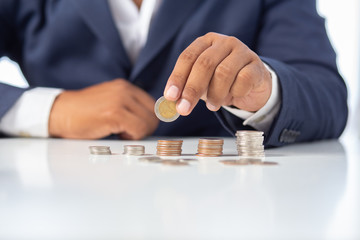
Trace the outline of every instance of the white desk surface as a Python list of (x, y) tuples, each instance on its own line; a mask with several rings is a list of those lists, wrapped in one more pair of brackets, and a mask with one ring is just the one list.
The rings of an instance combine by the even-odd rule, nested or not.
[[(156, 139), (132, 142), (120, 141), (89, 141), (50, 139), (14, 139), (0, 139), (0, 239), (196, 239), (360, 239), (360, 142), (358, 138), (345, 141), (328, 141), (295, 145), (274, 149), (266, 150), (266, 160), (278, 162), (278, 166), (225, 166), (219, 162), (219, 158), (203, 159), (184, 167), (165, 166), (160, 164), (140, 162), (136, 157), (127, 157), (122, 154), (124, 144), (144, 144), (148, 154), (155, 154)], [(91, 156), (88, 149), (89, 145), (108, 145), (115, 154), (110, 156)], [(198, 138), (184, 138), (183, 153), (187, 155), (196, 153)], [(236, 154), (234, 138), (225, 139), (224, 154)]]

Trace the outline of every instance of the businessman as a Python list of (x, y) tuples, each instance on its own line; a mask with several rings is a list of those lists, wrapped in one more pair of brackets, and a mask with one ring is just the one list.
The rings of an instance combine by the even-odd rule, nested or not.
[[(323, 20), (317, 13), (315, 0), (245, 0), (241, 1), (165, 0), (79, 0), (75, 1), (25, 0), (0, 0), (0, 54), (18, 62), (30, 86), (27, 90), (0, 84), (0, 132), (9, 136), (55, 137), (89, 139), (102, 138), (115, 135), (123, 139), (140, 139), (150, 135), (161, 136), (230, 136), (239, 129), (255, 129), (265, 131), (265, 146), (279, 146), (290, 143), (339, 137), (344, 128), (347, 118), (347, 91), (336, 65), (336, 57), (327, 37)], [(177, 101), (177, 110), (183, 116), (172, 123), (159, 123), (153, 112), (154, 101), (163, 94), (169, 100)]]

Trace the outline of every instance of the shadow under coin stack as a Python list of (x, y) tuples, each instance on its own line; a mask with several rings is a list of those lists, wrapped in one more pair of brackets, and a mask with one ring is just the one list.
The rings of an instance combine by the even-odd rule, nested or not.
[(198, 151), (197, 156), (202, 157), (215, 157), (220, 156), (224, 153), (222, 153), (223, 148), (224, 140), (220, 138), (200, 138), (199, 140), (198, 147)]
[(124, 148), (124, 153), (122, 153), (126, 155), (130, 155), (137, 156), (144, 155), (145, 151), (145, 147), (142, 145), (125, 145)]
[(158, 140), (157, 149), (157, 155), (162, 156), (180, 156), (182, 151), (182, 146), (183, 140)]
[(265, 157), (263, 141), (264, 141), (263, 131), (256, 131), (246, 130), (244, 131), (237, 131), (236, 134), (237, 139), (236, 142), (237, 147), (238, 155), (242, 157), (255, 158), (263, 158)]

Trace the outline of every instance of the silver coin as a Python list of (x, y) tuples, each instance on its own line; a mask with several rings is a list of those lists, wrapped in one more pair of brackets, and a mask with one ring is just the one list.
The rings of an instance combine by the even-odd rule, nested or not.
[(246, 130), (244, 131), (238, 131), (235, 133), (236, 137), (236, 145), (238, 153), (239, 156), (244, 157), (258, 158), (261, 159), (265, 157), (264, 146), (263, 144), (264, 140), (264, 133), (260, 131), (252, 131)]
[(248, 139), (243, 138), (241, 139), (237, 139), (236, 142), (239, 143), (260, 143), (262, 144), (264, 140), (263, 138), (259, 139), (250, 139), (252, 138)]
[(236, 143), (242, 145), (263, 145), (264, 140), (263, 139), (259, 140), (245, 139), (239, 139), (241, 140), (236, 140)]
[(124, 145), (124, 153), (122, 154), (129, 155), (133, 155), (135, 156), (144, 155), (145, 151), (145, 147), (142, 145)]
[(238, 155), (241, 156), (261, 156), (265, 155), (264, 152), (238, 152)]
[(249, 151), (245, 152), (246, 151), (238, 151), (239, 155), (265, 155), (264, 151), (257, 151), (259, 152), (251, 151), (253, 152)]
[(260, 142), (264, 140), (264, 137), (237, 137), (237, 140), (235, 141), (253, 141)]
[(90, 153), (96, 155), (111, 155), (111, 151), (109, 146), (89, 146)]
[(256, 135), (254, 136), (259, 136), (259, 135), (261, 136), (265, 133), (261, 131), (249, 130), (240, 130), (242, 131), (238, 131), (234, 134), (237, 135), (241, 135), (252, 136)]
[(236, 148), (237, 147), (239, 149), (259, 149), (264, 150), (264, 148), (263, 144), (254, 145), (252, 144), (237, 144)]
[(251, 149), (260, 150), (264, 150), (264, 146), (262, 145), (237, 145), (237, 149), (241, 150), (244, 149), (244, 150)]

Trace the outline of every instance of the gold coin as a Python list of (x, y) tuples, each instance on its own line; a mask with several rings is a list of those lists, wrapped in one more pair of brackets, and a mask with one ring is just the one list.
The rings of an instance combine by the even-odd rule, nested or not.
[(166, 122), (170, 122), (174, 121), (179, 117), (179, 113), (176, 110), (176, 102), (166, 100), (165, 97), (162, 96), (156, 101), (154, 110), (157, 117), (162, 121)]
[(157, 148), (157, 155), (162, 156), (179, 156), (181, 155), (182, 147), (183, 140), (167, 139), (169, 140), (158, 140)]
[(198, 147), (198, 151), (197, 156), (202, 157), (214, 157), (221, 156), (222, 154), (224, 140), (221, 138), (200, 138), (199, 140)]

